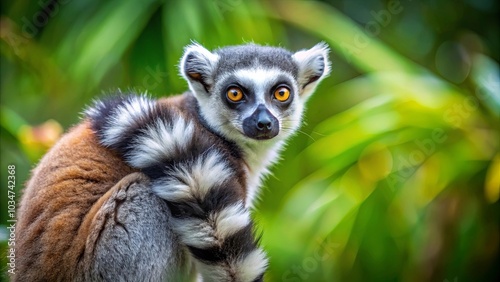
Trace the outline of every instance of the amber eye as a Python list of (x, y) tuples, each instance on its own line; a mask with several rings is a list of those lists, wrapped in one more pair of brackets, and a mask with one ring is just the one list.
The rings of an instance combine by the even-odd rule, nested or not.
[(243, 93), (241, 89), (237, 87), (232, 87), (228, 89), (227, 93), (227, 97), (230, 101), (234, 102), (238, 102), (242, 100), (243, 98)]
[(290, 91), (288, 88), (284, 87), (280, 87), (274, 91), (274, 96), (278, 101), (283, 102), (287, 101), (289, 99), (290, 95)]

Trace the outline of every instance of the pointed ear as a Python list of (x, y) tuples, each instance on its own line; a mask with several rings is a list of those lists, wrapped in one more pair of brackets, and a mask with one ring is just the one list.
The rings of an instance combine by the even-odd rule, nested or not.
[(328, 59), (329, 48), (326, 43), (322, 42), (307, 50), (302, 50), (297, 52), (292, 56), (296, 62), (299, 70), (298, 77), (299, 88), (300, 96), (305, 99), (309, 97), (322, 79), (330, 73), (330, 63)]
[(208, 94), (214, 82), (213, 77), (213, 71), (219, 58), (217, 54), (212, 53), (197, 43), (193, 43), (185, 48), (185, 51), (180, 63), (180, 70), (181, 74), (187, 81), (191, 90), (195, 95), (203, 93)]

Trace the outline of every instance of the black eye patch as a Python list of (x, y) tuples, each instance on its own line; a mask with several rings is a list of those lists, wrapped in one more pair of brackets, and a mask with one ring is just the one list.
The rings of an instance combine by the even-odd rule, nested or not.
[[(274, 77), (270, 77), (264, 81), (265, 85), (257, 85), (262, 82), (257, 81), (251, 76), (245, 77), (232, 74), (224, 78), (224, 80), (218, 83), (221, 86), (218, 86), (220, 97), (229, 108), (235, 110), (243, 110), (249, 107), (254, 107), (257, 100), (256, 95), (262, 95), (265, 100), (266, 104), (274, 104), (278, 106), (278, 108), (285, 109), (290, 105), (293, 100), (293, 86), (294, 84), (289, 75), (283, 74), (278, 74)], [(274, 92), (280, 87), (286, 87), (290, 92), (290, 98), (286, 101), (278, 102), (274, 96)], [(227, 97), (228, 90), (232, 89), (232, 87), (236, 87), (242, 90), (244, 97), (236, 103)], [(264, 93), (256, 93), (255, 89), (263, 89)]]

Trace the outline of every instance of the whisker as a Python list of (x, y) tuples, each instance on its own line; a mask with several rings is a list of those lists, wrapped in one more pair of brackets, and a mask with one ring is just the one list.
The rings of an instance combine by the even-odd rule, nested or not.
[(314, 142), (316, 141), (316, 139), (306, 132), (299, 129), (298, 128), (297, 132), (303, 134), (308, 137)]
[(325, 137), (329, 135), (326, 134), (315, 131), (314, 131), (311, 133), (318, 135), (322, 137)]

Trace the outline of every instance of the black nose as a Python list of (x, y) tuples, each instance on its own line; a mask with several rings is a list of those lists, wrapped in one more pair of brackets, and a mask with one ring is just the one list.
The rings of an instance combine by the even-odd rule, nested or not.
[(259, 112), (256, 126), (259, 131), (269, 131), (271, 128), (271, 122), (272, 122), (269, 115), (264, 111), (260, 111), (262, 112)]
[(261, 104), (257, 108), (250, 116), (243, 121), (243, 128), (245, 135), (251, 138), (261, 140), (266, 139), (270, 139), (278, 135), (279, 131), (279, 122), (265, 106), (266, 105)]

